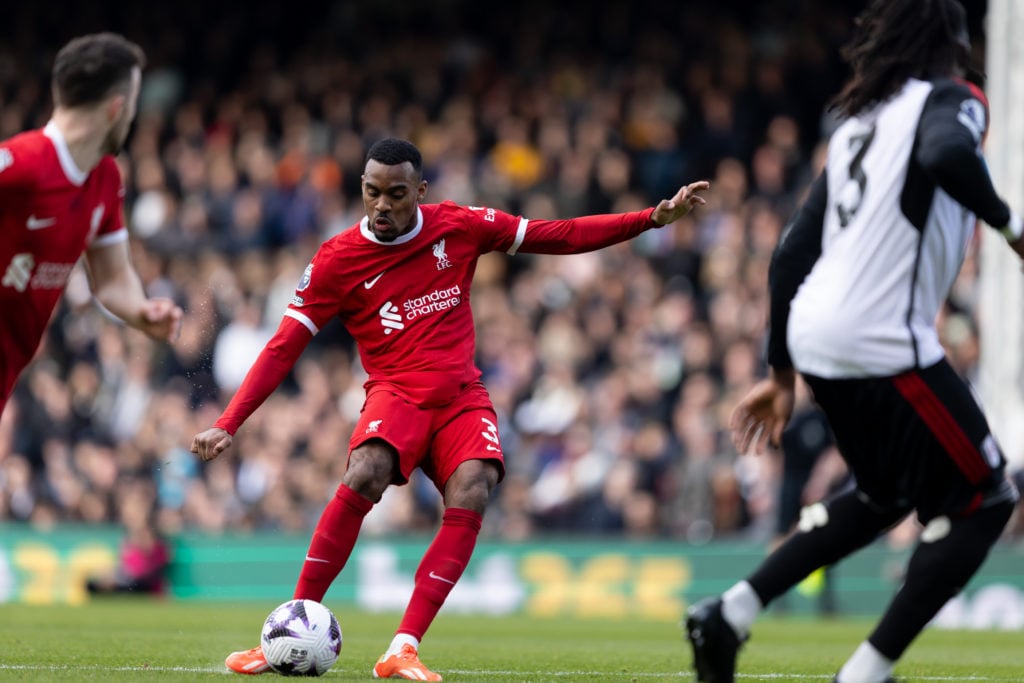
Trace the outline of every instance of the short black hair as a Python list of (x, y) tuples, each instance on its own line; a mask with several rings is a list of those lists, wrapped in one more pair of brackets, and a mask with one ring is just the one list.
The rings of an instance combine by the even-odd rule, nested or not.
[(53, 69), (53, 95), (56, 104), (65, 108), (98, 103), (117, 89), (126, 88), (134, 68), (144, 69), (146, 59), (143, 51), (138, 45), (115, 33), (105, 32), (80, 36), (70, 41), (57, 53)]
[(422, 176), (422, 155), (416, 146), (407, 140), (396, 138), (384, 138), (374, 143), (367, 153), (366, 162), (373, 160), (386, 165), (399, 165), (408, 161), (417, 173)]

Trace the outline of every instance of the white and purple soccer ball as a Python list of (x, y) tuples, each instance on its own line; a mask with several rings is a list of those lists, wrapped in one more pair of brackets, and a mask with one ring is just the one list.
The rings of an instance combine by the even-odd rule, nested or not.
[(295, 599), (284, 603), (273, 610), (264, 623), (261, 634), (261, 646), (268, 663), (275, 672), (283, 675), (306, 676), (319, 676), (326, 672), (337, 661), (342, 643), (342, 636), (339, 623), (331, 611), (321, 603), (311, 600)]

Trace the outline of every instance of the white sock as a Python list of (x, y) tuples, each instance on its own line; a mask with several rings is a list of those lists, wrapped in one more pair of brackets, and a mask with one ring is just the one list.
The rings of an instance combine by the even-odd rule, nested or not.
[(385, 654), (385, 657), (398, 654), (406, 643), (418, 650), (419, 640), (411, 635), (403, 633), (398, 633), (395, 636)]
[(865, 640), (858, 648), (853, 655), (849, 658), (840, 671), (837, 678), (840, 683), (880, 683), (891, 675), (894, 667), (894, 662), (885, 657), (880, 653), (869, 643)]
[(744, 580), (736, 584), (725, 592), (722, 597), (722, 611), (724, 619), (734, 630), (740, 638), (745, 638), (749, 633), (751, 627), (763, 608), (760, 598), (748, 582)]

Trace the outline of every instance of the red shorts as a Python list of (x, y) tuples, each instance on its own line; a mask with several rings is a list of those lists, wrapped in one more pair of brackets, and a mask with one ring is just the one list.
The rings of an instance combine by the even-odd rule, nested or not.
[(504, 463), (497, 428), (497, 418), (488, 394), (481, 382), (474, 382), (449, 404), (435, 408), (420, 408), (385, 388), (373, 390), (367, 397), (350, 439), (349, 452), (371, 439), (381, 439), (395, 448), (399, 456), (400, 484), (406, 483), (415, 467), (420, 467), (442, 493), (446, 482), (461, 463), (474, 459), (495, 461), (500, 471), (499, 480), (504, 477)]

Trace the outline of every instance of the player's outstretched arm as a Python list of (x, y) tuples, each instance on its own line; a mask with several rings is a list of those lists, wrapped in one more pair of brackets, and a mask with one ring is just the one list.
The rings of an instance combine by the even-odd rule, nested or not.
[(706, 181), (697, 181), (683, 186), (672, 198), (661, 200), (652, 212), (651, 220), (659, 225), (663, 226), (672, 223), (686, 215), (695, 207), (706, 203), (706, 199), (700, 194), (710, 189), (710, 183)]
[[(614, 214), (591, 215), (568, 219), (548, 220), (521, 220), (518, 234), (511, 248), (506, 245), (498, 247), (510, 253), (575, 254), (599, 249), (631, 239), (647, 230), (667, 225), (687, 214), (696, 207), (706, 203), (702, 193), (710, 188), (708, 181), (699, 181), (685, 185), (671, 198), (660, 201), (657, 206), (639, 211)], [(519, 220), (507, 215), (510, 220)]]
[(231, 445), (233, 436), (246, 419), (264, 402), (286, 377), (312, 337), (309, 330), (301, 323), (285, 315), (274, 335), (261, 352), (247, 374), (239, 388), (220, 417), (212, 427), (196, 435), (189, 450), (205, 461), (214, 459)]

